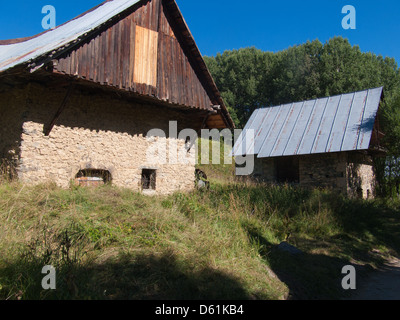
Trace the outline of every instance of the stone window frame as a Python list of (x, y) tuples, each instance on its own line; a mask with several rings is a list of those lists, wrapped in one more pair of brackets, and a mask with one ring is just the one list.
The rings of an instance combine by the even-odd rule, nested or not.
[[(112, 180), (112, 176), (110, 171), (103, 169), (85, 168), (87, 169), (80, 169), (76, 175), (75, 176), (75, 183), (80, 186), (96, 186), (108, 184), (111, 184)], [(92, 179), (89, 178), (94, 178)]]
[(156, 191), (157, 187), (157, 175), (158, 169), (154, 168), (153, 168), (143, 167), (145, 168), (141, 168), (141, 189), (144, 191)]

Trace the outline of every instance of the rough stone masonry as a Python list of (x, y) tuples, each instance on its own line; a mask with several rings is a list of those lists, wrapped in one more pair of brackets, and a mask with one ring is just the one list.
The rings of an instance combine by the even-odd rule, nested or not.
[[(296, 163), (298, 175), (296, 183), (303, 187), (318, 188), (325, 188), (334, 190), (351, 197), (370, 198), (375, 197), (376, 181), (376, 176), (372, 157), (366, 153), (354, 152), (341, 152), (339, 153), (313, 154), (293, 157), (292, 163)], [(282, 161), (282, 158), (265, 158), (261, 159), (256, 159), (254, 175), (264, 181), (273, 183), (278, 181), (277, 172), (278, 161)]]
[(168, 134), (169, 120), (176, 120), (181, 128), (200, 126), (192, 121), (182, 112), (174, 109), (124, 100), (115, 95), (97, 94), (79, 90), (74, 91), (65, 109), (57, 121), (49, 136), (44, 135), (44, 127), (51, 122), (65, 95), (65, 90), (49, 89), (41, 85), (31, 83), (24, 87), (3, 92), (0, 96), (0, 126), (1, 130), (0, 149), (0, 157), (14, 161), (17, 167), (18, 178), (22, 183), (35, 184), (53, 181), (61, 187), (67, 188), (74, 180), (80, 170), (91, 169), (109, 171), (114, 185), (141, 191), (143, 169), (151, 169), (156, 171), (156, 187), (153, 194), (168, 194), (178, 191), (185, 191), (193, 189), (195, 185), (195, 149), (188, 151), (186, 163), (165, 163), (156, 157), (146, 157), (147, 149), (157, 140), (172, 145), (176, 144), (180, 148), (185, 148), (185, 141), (168, 137), (156, 137), (149, 139), (146, 135), (150, 129), (159, 128)]

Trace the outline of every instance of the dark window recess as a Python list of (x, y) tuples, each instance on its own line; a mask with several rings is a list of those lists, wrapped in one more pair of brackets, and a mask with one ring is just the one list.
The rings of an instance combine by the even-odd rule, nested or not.
[(280, 183), (298, 183), (300, 182), (299, 173), (299, 158), (295, 157), (283, 157), (275, 160), (276, 165), (277, 181)]
[(80, 170), (76, 176), (75, 180), (77, 185), (84, 186), (98, 186), (103, 185), (109, 183), (111, 183), (112, 178), (110, 172), (106, 170), (90, 169), (86, 169), (84, 170)]
[(187, 137), (185, 141), (185, 148), (187, 152), (191, 152), (190, 151), (194, 145), (194, 141), (192, 144), (192, 141), (190, 137)]
[(142, 189), (145, 190), (155, 190), (156, 188), (156, 170), (147, 169), (143, 169), (142, 174)]

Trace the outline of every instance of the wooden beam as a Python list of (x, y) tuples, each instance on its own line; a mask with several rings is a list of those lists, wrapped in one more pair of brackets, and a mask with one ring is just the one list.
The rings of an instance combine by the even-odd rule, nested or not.
[(71, 83), (68, 88), (67, 92), (58, 110), (57, 111), (48, 127), (44, 129), (44, 132), (45, 136), (49, 136), (55, 124), (59, 118), (61, 114), (65, 108), (69, 100), (74, 87), (74, 84)]
[(201, 126), (201, 129), (199, 130), (205, 129), (206, 125), (207, 122), (209, 118), (211, 113), (209, 112), (205, 117)]

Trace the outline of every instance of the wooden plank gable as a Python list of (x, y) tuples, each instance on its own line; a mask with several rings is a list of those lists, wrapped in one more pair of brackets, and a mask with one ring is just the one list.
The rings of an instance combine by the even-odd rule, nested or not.
[(173, 104), (208, 110), (212, 110), (212, 100), (216, 100), (209, 93), (193, 67), (193, 63), (189, 58), (188, 53), (177, 38), (173, 27), (170, 22), (171, 18), (167, 16), (165, 7), (162, 0), (153, 0), (149, 1), (143, 1), (141, 6), (135, 7), (133, 12), (127, 13), (118, 21), (88, 39), (82, 44), (57, 58), (54, 63), (54, 72), (75, 76), (79, 78), (110, 86), (144, 95), (148, 95)]

